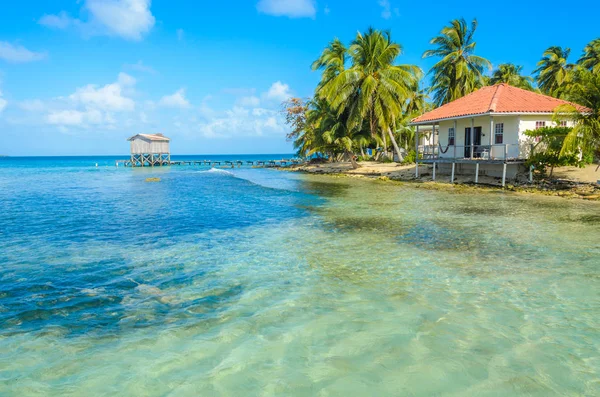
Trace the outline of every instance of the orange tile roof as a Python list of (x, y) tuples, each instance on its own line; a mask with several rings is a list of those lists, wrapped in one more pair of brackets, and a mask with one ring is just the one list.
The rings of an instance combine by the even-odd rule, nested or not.
[(456, 100), (442, 106), (413, 119), (411, 123), (420, 123), (439, 120), (457, 118), (462, 116), (477, 115), (489, 113), (553, 113), (556, 108), (561, 105), (570, 104), (575, 106), (581, 110), (587, 109), (567, 101), (525, 90), (502, 83), (492, 86), (487, 86)]

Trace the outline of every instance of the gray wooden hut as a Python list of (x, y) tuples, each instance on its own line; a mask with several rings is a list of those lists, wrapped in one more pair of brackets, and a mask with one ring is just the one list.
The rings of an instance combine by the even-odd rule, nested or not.
[(132, 167), (157, 166), (170, 165), (170, 139), (161, 134), (138, 134), (129, 138), (130, 143), (131, 163)]

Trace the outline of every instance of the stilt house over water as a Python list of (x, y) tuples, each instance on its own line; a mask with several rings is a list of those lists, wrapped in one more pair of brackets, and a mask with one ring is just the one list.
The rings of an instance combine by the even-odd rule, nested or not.
[[(531, 153), (531, 149), (536, 140), (524, 134), (525, 131), (558, 125), (572, 127), (574, 122), (566, 120), (557, 123), (554, 119), (554, 112), (560, 105), (571, 105), (582, 111), (589, 110), (573, 103), (503, 84), (485, 87), (424, 114), (412, 120), (410, 125), (416, 126), (416, 141), (417, 163), (432, 164), (433, 176), (435, 180), (436, 168), (443, 173), (450, 173), (453, 182), (455, 173), (473, 173), (476, 184), (480, 172), (488, 176), (501, 177), (503, 186), (508, 178), (515, 178), (519, 171), (528, 172), (522, 168)], [(423, 144), (420, 138), (420, 130), (434, 131), (429, 141)], [(418, 166), (416, 170), (418, 177)]]
[(130, 159), (132, 167), (158, 166), (169, 165), (170, 163), (170, 139), (159, 133), (157, 134), (138, 134), (133, 136), (128, 139), (130, 142)]

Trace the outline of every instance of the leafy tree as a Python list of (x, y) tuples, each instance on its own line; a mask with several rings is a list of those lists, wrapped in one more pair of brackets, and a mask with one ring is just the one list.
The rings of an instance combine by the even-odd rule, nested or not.
[(505, 83), (512, 86), (531, 91), (534, 91), (533, 84), (534, 80), (531, 76), (522, 76), (522, 66), (519, 66), (509, 63), (500, 64), (489, 79), (487, 84), (492, 85), (501, 83)]
[(568, 86), (571, 82), (574, 65), (568, 62), (568, 58), (570, 54), (570, 49), (557, 46), (549, 47), (543, 54), (543, 58), (538, 63), (538, 68), (534, 71), (539, 88), (545, 94), (559, 98), (563, 98), (566, 94)]
[(592, 72), (600, 75), (600, 37), (591, 41), (584, 49), (582, 57), (578, 60), (578, 64)]
[(360, 130), (366, 121), (373, 137), (380, 131), (384, 148), (387, 149), (386, 135), (389, 137), (400, 159), (402, 155), (392, 132), (403, 112), (403, 106), (409, 98), (411, 90), (417, 83), (421, 75), (420, 69), (413, 65), (396, 65), (396, 60), (402, 52), (402, 48), (399, 44), (392, 41), (390, 33), (376, 30), (370, 28), (365, 34), (359, 32), (349, 48), (351, 66), (343, 70), (335, 77), (329, 80), (318, 89), (317, 95), (328, 102), (338, 115), (347, 114), (348, 130)]
[(565, 105), (558, 107), (555, 111), (555, 117), (562, 119), (569, 119), (574, 121), (575, 125), (564, 141), (562, 152), (568, 153), (580, 148), (585, 151), (593, 153), (596, 157), (600, 157), (600, 74), (592, 72), (586, 69), (578, 68), (573, 72), (573, 83), (571, 84), (567, 93), (567, 97), (573, 104)]
[(477, 27), (477, 20), (472, 20), (470, 28), (464, 18), (452, 20), (449, 25), (442, 29), (439, 36), (434, 37), (429, 43), (437, 47), (431, 50), (425, 51), (422, 58), (435, 57), (441, 58), (432, 68), (429, 73), (432, 74), (432, 81), (433, 101), (437, 107), (467, 95), (483, 85), (484, 81), (484, 71), (491, 68), (491, 64), (487, 59), (474, 55), (476, 44), (473, 37)]
[(558, 166), (575, 165), (579, 165), (580, 163), (577, 151), (562, 151), (563, 145), (566, 138), (572, 129), (567, 127), (545, 127), (534, 130), (530, 130), (523, 132), (526, 136), (538, 138), (538, 142), (534, 146), (531, 154), (528, 160), (528, 165), (533, 165), (544, 173), (547, 167), (551, 167), (549, 176), (552, 177), (554, 168)]

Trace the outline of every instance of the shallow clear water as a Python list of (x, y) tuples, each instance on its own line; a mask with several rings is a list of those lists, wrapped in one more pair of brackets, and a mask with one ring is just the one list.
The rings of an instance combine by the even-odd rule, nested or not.
[[(250, 395), (347, 396), (403, 395), (412, 396), (561, 396), (600, 395), (600, 204), (588, 202), (500, 193), (432, 191), (403, 185), (343, 178), (309, 176), (259, 169), (212, 170), (192, 166), (157, 169), (116, 169), (112, 158), (94, 168), (94, 158), (0, 160), (0, 396), (51, 395), (204, 396)], [(144, 182), (150, 176), (162, 178), (157, 184)]]

